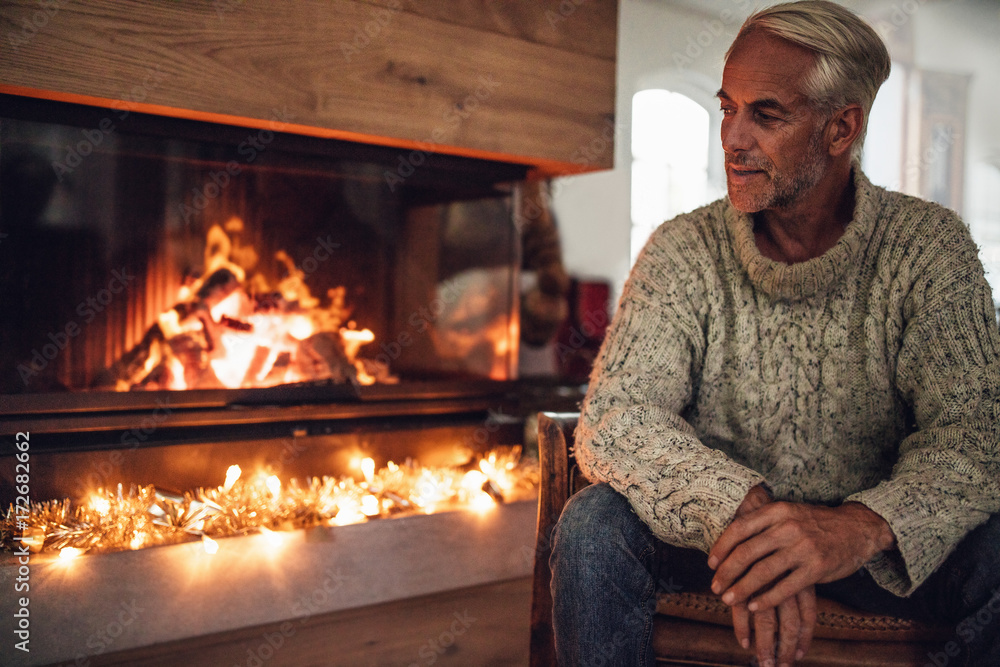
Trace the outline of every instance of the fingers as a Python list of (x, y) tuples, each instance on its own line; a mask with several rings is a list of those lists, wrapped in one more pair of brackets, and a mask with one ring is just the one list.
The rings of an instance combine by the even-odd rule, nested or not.
[(777, 664), (781, 667), (789, 666), (793, 663), (799, 640), (801, 622), (800, 613), (796, 597), (791, 597), (780, 604), (777, 609), (779, 628), (778, 637)]
[(799, 592), (797, 599), (801, 621), (799, 632), (799, 637), (798, 646), (796, 654), (796, 660), (800, 660), (809, 650), (817, 617), (815, 588), (811, 586)]
[(745, 649), (750, 649), (750, 613), (745, 604), (741, 604), (732, 606), (731, 611), (735, 636), (739, 644)]
[(752, 614), (754, 628), (755, 650), (758, 662), (763, 667), (774, 667), (775, 647), (775, 636), (777, 629), (776, 611), (773, 609)]
[[(786, 571), (788, 567), (782, 567), (782, 563), (773, 559), (764, 560), (781, 546), (767, 533), (739, 545), (718, 566), (712, 582), (712, 589), (717, 595), (731, 588), (737, 588), (734, 592), (735, 597), (731, 600), (724, 596), (722, 600), (728, 604), (742, 601), (778, 576)], [(753, 572), (757, 575), (749, 582), (743, 582)], [(738, 588), (732, 584), (739, 579), (743, 586)]]
[(771, 525), (772, 521), (768, 517), (770, 509), (781, 503), (769, 503), (763, 507), (736, 519), (725, 529), (709, 552), (708, 566), (714, 569), (727, 558), (736, 547), (751, 537), (761, 532)]
[[(775, 607), (785, 600), (794, 596), (800, 591), (811, 585), (815, 579), (810, 576), (809, 570), (803, 567), (796, 567), (779, 581), (771, 588), (759, 596), (749, 600), (748, 607), (751, 612)], [(751, 580), (747, 582), (746, 589), (756, 586), (757, 580)], [(734, 594), (734, 601), (741, 601), (739, 592)], [(743, 583), (742, 579), (738, 585)], [(761, 590), (758, 585), (757, 590)]]

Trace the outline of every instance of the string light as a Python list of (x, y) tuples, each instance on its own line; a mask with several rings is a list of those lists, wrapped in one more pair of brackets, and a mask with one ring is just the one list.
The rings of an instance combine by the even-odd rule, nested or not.
[(223, 486), (196, 489), (179, 495), (149, 486), (107, 489), (88, 494), (85, 503), (77, 505), (68, 500), (31, 503), (27, 518), (11, 509), (0, 517), (0, 540), (9, 551), (24, 543), (34, 552), (56, 552), (67, 561), (84, 553), (101, 553), (200, 540), (208, 554), (219, 548), (214, 538), (262, 533), (270, 545), (280, 546), (282, 539), (276, 532), (319, 525), (340, 526), (399, 515), (461, 509), (485, 511), (504, 501), (535, 498), (538, 479), (537, 461), (521, 459), (521, 447), (501, 447), (488, 454), (482, 463), (475, 461), (453, 468), (422, 467), (410, 459), (398, 464), (392, 461), (377, 471), (372, 458), (357, 461), (365, 481), (358, 482), (354, 477), (315, 477), (283, 483), (277, 476), (264, 473), (244, 477), (238, 465), (228, 467)]

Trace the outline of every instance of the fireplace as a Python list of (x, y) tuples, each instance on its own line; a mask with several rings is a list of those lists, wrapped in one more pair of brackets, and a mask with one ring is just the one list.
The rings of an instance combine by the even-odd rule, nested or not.
[(2, 307), (6, 322), (0, 354), (0, 387), (11, 409), (34, 411), (53, 394), (62, 394), (67, 408), (74, 408), (72, 395), (85, 393), (76, 406), (129, 405), (138, 400), (112, 393), (192, 389), (201, 400), (233, 401), (230, 390), (248, 390), (306, 383), (326, 385), (335, 395), (362, 386), (449, 380), (511, 380), (517, 357), (516, 276), (518, 241), (513, 219), (515, 183), (525, 177), (525, 167), (282, 134), (281, 110), (275, 110), (274, 129), (252, 130), (161, 118), (73, 105), (5, 96), (0, 151), (2, 211), (8, 256), (4, 264)]
[[(269, 129), (256, 130), (4, 95), (0, 101), (0, 310), (0, 412), (4, 439), (1, 499), (6, 508), (23, 493), (15, 461), (27, 451), (31, 501), (51, 501), (44, 519), (7, 546), (31, 545), (34, 634), (69, 626), (64, 640), (35, 644), (24, 665), (93, 657), (109, 604), (138, 599), (148, 618), (141, 624), (122, 625), (115, 641), (98, 641), (102, 653), (302, 616), (301, 601), (334, 571), (338, 593), (308, 607), (306, 616), (529, 574), (534, 513), (530, 465), (518, 465), (522, 477), (504, 487), (498, 479), (519, 464), (526, 401), (516, 378), (520, 244), (516, 214), (525, 166), (285, 134), (280, 109)], [(193, 612), (169, 588), (177, 576), (213, 591)], [(294, 576), (248, 589), (249, 583), (272, 575), (278, 557), (295, 561)], [(10, 558), (0, 577), (13, 588), (19, 566)], [(467, 511), (478, 502), (488, 515)], [(101, 523), (110, 510), (122, 518)]]

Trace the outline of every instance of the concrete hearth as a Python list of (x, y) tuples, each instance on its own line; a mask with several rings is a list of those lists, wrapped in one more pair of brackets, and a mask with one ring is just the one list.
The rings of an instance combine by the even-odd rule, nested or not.
[[(69, 662), (82, 665), (96, 655), (292, 619), (528, 576), (533, 562), (536, 505), (532, 500), (500, 505), (483, 514), (461, 511), (381, 520), (355, 525), (221, 539), (216, 553), (209, 556), (199, 542), (102, 555), (83, 556), (68, 562), (49, 555), (30, 556), (30, 591), (1, 597), (0, 614), (11, 619), (22, 596), (30, 598), (30, 653), (4, 649), (4, 664), (15, 666)], [(15, 592), (18, 563), (7, 555), (0, 567), (0, 587)]]

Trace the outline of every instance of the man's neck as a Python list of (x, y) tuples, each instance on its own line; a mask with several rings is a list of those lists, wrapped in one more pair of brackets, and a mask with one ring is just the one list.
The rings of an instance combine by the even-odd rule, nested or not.
[(787, 207), (764, 210), (754, 215), (754, 230), (756, 243), (762, 255), (776, 261), (789, 264), (807, 261), (822, 255), (837, 243), (853, 217), (855, 204), (855, 191), (850, 165), (845, 170), (837, 170), (828, 174), (809, 192)]

